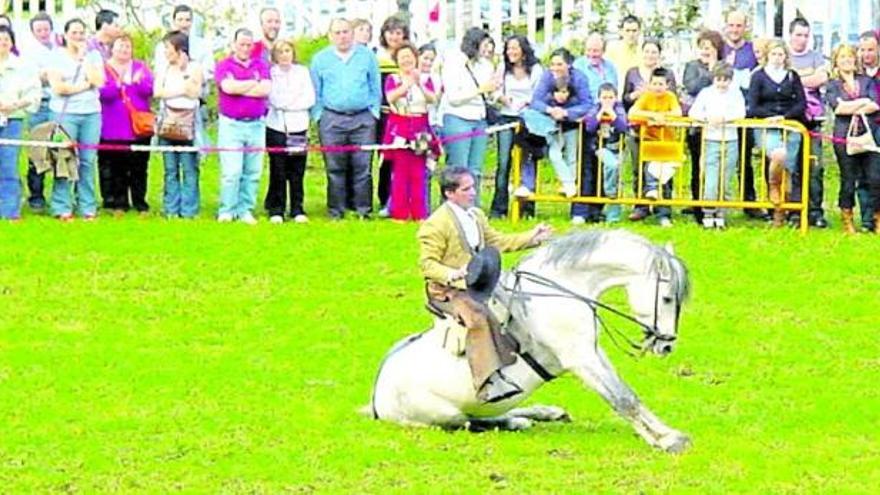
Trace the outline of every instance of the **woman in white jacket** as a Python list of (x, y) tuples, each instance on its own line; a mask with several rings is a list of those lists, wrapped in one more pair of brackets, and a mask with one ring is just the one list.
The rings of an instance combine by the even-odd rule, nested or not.
[[(308, 68), (296, 62), (295, 46), (293, 40), (281, 40), (274, 45), (271, 55), (274, 64), (271, 69), (272, 88), (269, 97), (269, 111), (266, 121), (266, 147), (306, 146), (309, 121), (309, 110), (315, 103), (315, 92)], [(303, 206), (304, 192), (303, 183), (307, 157), (306, 149), (301, 152), (271, 152), (269, 156), (270, 168), (269, 183), (264, 205), (272, 223), (282, 223), (289, 193), (289, 215), (296, 223), (304, 223), (308, 221)]]
[[(444, 144), (447, 155), (446, 161), (447, 165), (467, 166), (474, 177), (476, 190), (480, 191), (480, 182), (488, 139), (484, 132), (487, 126), (486, 113), (487, 100), (495, 91), (498, 86), (492, 65), (480, 62), (481, 52), (485, 46), (493, 42), (487, 32), (480, 28), (472, 27), (465, 34), (462, 40), (460, 53), (451, 53), (444, 63), (441, 76), (443, 85), (445, 89), (443, 111), (443, 134), (446, 139), (452, 138)], [(475, 205), (479, 206), (480, 196), (478, 192)]]

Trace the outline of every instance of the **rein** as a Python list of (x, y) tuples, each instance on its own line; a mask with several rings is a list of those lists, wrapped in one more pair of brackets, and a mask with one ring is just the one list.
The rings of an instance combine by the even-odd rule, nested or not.
[[(658, 273), (656, 282), (653, 325), (645, 324), (629, 314), (614, 307), (578, 293), (548, 278), (533, 272), (514, 270), (515, 281), (512, 289), (504, 288), (512, 293), (511, 304), (515, 298), (522, 296), (529, 297), (560, 297), (572, 299), (582, 302), (588, 306), (593, 313), (595, 321), (605, 330), (616, 347), (626, 354), (634, 358), (640, 358), (655, 342), (673, 342), (677, 339), (677, 335), (667, 335), (660, 333), (657, 325), (659, 305), (659, 282), (670, 282), (670, 280), (661, 278)], [(641, 328), (645, 338), (641, 345), (635, 342), (621, 331), (606, 324), (604, 320), (599, 313), (598, 309), (603, 309), (621, 317), (635, 324)], [(521, 286), (524, 279), (545, 287), (557, 292), (524, 292)], [(626, 348), (618, 341), (618, 337), (624, 341), (630, 348), (641, 352), (636, 353)], [(678, 324), (678, 317), (680, 310), (680, 304), (676, 304), (676, 329)]]

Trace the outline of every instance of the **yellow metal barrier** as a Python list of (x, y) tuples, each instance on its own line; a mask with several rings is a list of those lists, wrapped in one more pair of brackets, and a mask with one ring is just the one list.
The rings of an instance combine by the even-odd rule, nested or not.
[[(724, 154), (720, 163), (719, 180), (722, 185), (717, 200), (705, 200), (704, 183), (705, 166), (700, 167), (700, 182), (699, 199), (685, 199), (685, 184), (689, 183), (690, 161), (685, 152), (684, 137), (689, 128), (703, 128), (707, 125), (686, 117), (667, 117), (661, 124), (675, 133), (675, 139), (659, 140), (646, 139), (646, 125), (639, 125), (640, 146), (638, 163), (633, 168), (633, 179), (639, 186), (633, 196), (628, 196), (622, 186), (624, 173), (618, 172), (617, 196), (613, 198), (603, 196), (603, 167), (601, 155), (594, 163), (596, 180), (595, 195), (568, 198), (558, 194), (546, 194), (538, 190), (540, 179), (536, 162), (536, 189), (532, 195), (526, 198), (513, 197), (510, 210), (513, 223), (519, 221), (521, 204), (526, 202), (609, 204), (683, 207), (781, 209), (800, 213), (800, 231), (806, 233), (808, 226), (808, 208), (810, 161), (810, 136), (807, 130), (801, 123), (794, 121), (769, 122), (763, 119), (743, 119), (729, 122), (724, 124), (737, 129), (739, 151), (737, 200), (724, 200)], [(752, 132), (761, 129), (764, 137), (769, 129), (782, 129), (782, 144), (787, 144), (789, 133), (796, 132), (802, 136), (803, 158), (801, 164), (801, 196), (798, 202), (786, 200), (788, 170), (783, 170), (782, 193), (782, 202), (777, 205), (770, 201), (765, 166), (768, 161), (767, 152), (762, 145), (763, 139), (756, 139), (755, 145), (760, 151), (760, 163), (755, 165), (754, 182), (756, 201), (745, 200), (745, 164), (747, 155), (745, 132)], [(643, 164), (650, 161), (679, 162), (674, 178), (676, 185), (672, 197), (663, 197), (661, 192), (657, 199), (646, 198), (643, 193), (644, 173)], [(515, 143), (511, 153), (512, 183), (518, 186), (521, 181), (522, 149)], [(576, 174), (577, 191), (581, 192), (582, 162), (584, 141), (583, 123), (579, 130)], [(620, 139), (620, 170), (625, 160), (625, 139)], [(705, 163), (706, 135), (704, 131), (701, 140), (702, 156)], [(603, 149), (603, 138), (599, 136), (596, 149)]]

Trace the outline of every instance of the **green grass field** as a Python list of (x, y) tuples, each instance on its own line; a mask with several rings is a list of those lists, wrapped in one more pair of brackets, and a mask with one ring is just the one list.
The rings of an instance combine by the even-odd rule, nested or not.
[[(313, 220), (309, 225), (220, 225), (212, 220), (217, 200), (216, 163), (204, 166), (202, 219), (190, 221), (103, 215), (97, 222), (62, 224), (47, 217), (28, 215), (19, 223), (0, 222), (0, 487), (2, 492), (245, 493), (868, 493), (880, 482), (880, 387), (880, 323), (880, 242), (873, 236), (844, 237), (835, 229), (802, 235), (735, 218), (734, 229), (707, 232), (682, 220), (670, 231), (642, 225), (625, 225), (659, 242), (671, 240), (691, 270), (694, 292), (684, 311), (678, 348), (670, 358), (633, 360), (602, 339), (620, 373), (660, 417), (692, 437), (694, 447), (679, 457), (652, 450), (593, 393), (568, 376), (545, 387), (530, 402), (565, 406), (575, 419), (571, 424), (542, 424), (525, 433), (451, 433), (430, 429), (406, 429), (360, 417), (355, 410), (367, 402), (378, 363), (393, 341), (428, 326), (416, 261), (415, 224), (324, 220), (322, 171), (311, 167), (307, 209)], [(161, 166), (153, 160), (150, 199), (155, 212), (161, 207)], [(544, 215), (561, 232), (569, 228), (563, 215)]]

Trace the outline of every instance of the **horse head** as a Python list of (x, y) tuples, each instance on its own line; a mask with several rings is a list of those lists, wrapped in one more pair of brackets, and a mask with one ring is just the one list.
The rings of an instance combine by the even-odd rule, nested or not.
[[(601, 320), (603, 312), (611, 312), (631, 321), (641, 328), (643, 335), (642, 343), (633, 345), (644, 352), (666, 355), (674, 350), (682, 306), (688, 295), (689, 285), (687, 269), (683, 262), (675, 256), (671, 245), (659, 247), (640, 236), (622, 230), (610, 231), (589, 230), (571, 233), (555, 240), (523, 261), (514, 272), (520, 277), (530, 278), (546, 290), (565, 298), (581, 301), (592, 309), (597, 320)], [(624, 310), (599, 301), (600, 294), (613, 287), (621, 287), (625, 290), (630, 309)]]
[(663, 249), (646, 243), (648, 254), (645, 269), (636, 271), (624, 286), (633, 315), (642, 327), (643, 335), (642, 350), (665, 356), (673, 351), (676, 343), (681, 310), (689, 291), (687, 268), (680, 259), (675, 256), (671, 244), (667, 244)]

